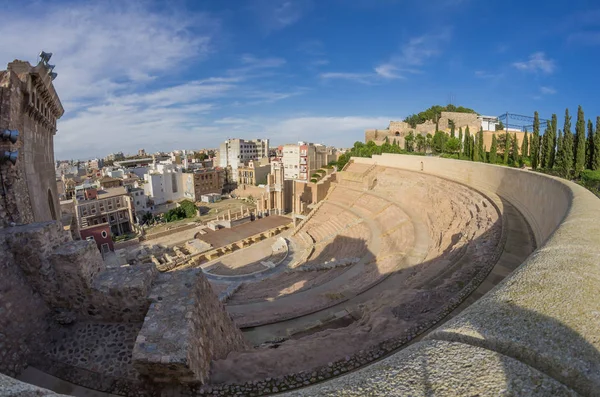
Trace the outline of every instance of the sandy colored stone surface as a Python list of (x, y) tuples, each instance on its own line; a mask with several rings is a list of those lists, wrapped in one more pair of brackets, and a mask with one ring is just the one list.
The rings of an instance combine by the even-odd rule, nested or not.
[(211, 244), (215, 248), (217, 248), (237, 241), (279, 226), (285, 225), (293, 222), (290, 218), (279, 216), (269, 216), (244, 224), (235, 227), (231, 229), (222, 229), (215, 231), (205, 228), (206, 234), (199, 236), (199, 239)]
[(251, 246), (235, 252), (221, 258), (214, 263), (210, 263), (201, 266), (204, 270), (210, 273), (218, 275), (239, 275), (252, 273), (267, 269), (267, 267), (260, 262), (268, 262), (279, 263), (285, 255), (285, 250), (275, 254), (272, 247), (277, 237), (259, 242)]
[[(247, 283), (243, 285), (239, 289), (228, 302), (228, 305), (245, 304), (252, 302), (256, 302), (273, 300), (283, 296), (306, 290), (322, 284), (336, 278), (346, 270), (342, 268), (337, 269), (303, 272), (298, 272), (284, 273), (256, 283)], [(304, 301), (305, 306), (311, 303)]]
[(439, 341), (428, 341), (419, 343), (377, 363), (365, 368), (319, 385), (284, 394), (287, 397), (323, 396), (454, 396), (578, 396), (575, 392), (555, 380), (516, 360), (488, 350), (458, 343), (451, 343)]
[[(486, 197), (467, 187), (434, 177), (397, 170), (380, 170), (383, 176), (372, 192), (356, 191), (353, 187), (337, 186), (333, 193), (346, 198), (347, 209), (339, 214), (353, 211), (357, 202), (363, 208), (370, 199), (375, 203), (371, 210), (363, 209), (362, 213), (378, 219), (378, 223), (369, 218), (364, 218), (378, 242), (390, 240), (385, 249), (388, 255), (368, 266), (355, 265), (329, 282), (261, 305), (250, 305), (257, 313), (243, 312), (245, 299), (238, 297), (240, 306), (230, 306), (229, 310), (234, 314), (241, 313), (247, 316), (269, 313), (279, 314), (318, 306), (323, 295), (339, 299), (352, 297), (353, 289), (360, 292), (367, 283), (373, 283), (384, 274), (394, 279), (388, 287), (353, 308), (356, 321), (343, 328), (327, 329), (300, 339), (288, 340), (278, 345), (277, 349), (262, 348), (247, 352), (233, 352), (227, 359), (215, 362), (213, 373), (215, 381), (232, 381), (239, 382), (306, 371), (352, 355), (363, 349), (375, 348), (379, 344), (397, 340), (412, 339), (431, 321), (443, 315), (448, 306), (460, 303), (464, 288), (476, 288), (469, 283), (477, 277), (481, 281), (499, 257), (503, 248), (501, 243), (502, 223), (497, 209)], [(413, 262), (394, 261), (393, 251), (399, 257), (413, 245), (412, 237), (404, 239), (403, 235), (413, 230), (410, 226), (416, 222), (428, 226), (429, 251), (420, 254), (426, 259)], [(409, 222), (406, 215), (399, 216), (396, 223), (382, 220), (379, 216), (386, 213), (392, 204), (401, 206), (396, 215), (404, 214), (402, 208), (410, 206), (412, 215), (420, 217)], [(241, 291), (247, 300), (249, 292), (258, 296), (265, 286), (276, 280), (263, 280), (264, 285), (248, 285), (248, 291)], [(274, 305), (278, 300), (287, 300), (283, 312), (274, 310), (282, 305)], [(349, 247), (359, 239), (349, 239), (348, 243), (338, 244), (337, 247)], [(277, 293), (285, 290), (282, 285), (273, 284)], [(334, 227), (345, 232), (353, 229), (339, 226)], [(304, 226), (310, 231), (312, 219)], [(449, 211), (449, 214), (438, 214), (438, 210)], [(317, 212), (315, 222), (322, 221)], [(320, 222), (318, 227), (322, 228), (327, 222)], [(323, 354), (323, 346), (327, 346), (327, 354)], [(256, 368), (255, 362), (261, 362), (260, 368)], [(385, 201), (386, 196), (395, 201)], [(377, 251), (370, 254), (377, 257)], [(235, 302), (237, 292), (231, 302)]]

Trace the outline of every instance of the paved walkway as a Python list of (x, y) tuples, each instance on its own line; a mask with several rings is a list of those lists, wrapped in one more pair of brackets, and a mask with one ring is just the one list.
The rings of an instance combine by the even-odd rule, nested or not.
[(282, 216), (272, 215), (234, 227), (230, 229), (226, 228), (215, 231), (205, 228), (206, 234), (199, 236), (199, 239), (210, 244), (215, 248), (221, 247), (246, 238), (286, 224), (290, 224), (292, 221), (290, 218)]

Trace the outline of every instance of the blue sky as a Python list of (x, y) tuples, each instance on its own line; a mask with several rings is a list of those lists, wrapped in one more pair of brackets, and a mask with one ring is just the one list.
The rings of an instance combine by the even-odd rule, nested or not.
[(0, 24), (0, 65), (17, 58), (35, 62), (39, 50), (52, 51), (58, 77), (54, 82), (66, 110), (54, 141), (57, 159), (103, 156), (114, 151), (136, 152), (139, 147), (148, 151), (215, 147), (227, 137), (264, 137), (276, 144), (304, 140), (346, 147), (363, 138), (365, 128), (385, 128), (390, 120), (397, 120), (435, 104), (453, 103), (470, 107), (483, 114), (496, 115), (506, 112), (531, 114), (537, 109), (544, 118), (556, 111), (560, 121), (567, 106), (574, 114), (581, 103), (588, 119), (600, 114), (600, 72), (600, 4), (594, 1), (400, 0), (273, 0), (185, 1), (17, 2), (0, 0), (4, 23)]

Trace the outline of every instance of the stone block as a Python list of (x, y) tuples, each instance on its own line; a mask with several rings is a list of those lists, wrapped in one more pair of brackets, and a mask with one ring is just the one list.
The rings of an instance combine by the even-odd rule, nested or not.
[(108, 269), (99, 274), (93, 281), (91, 303), (88, 307), (88, 314), (93, 313), (94, 317), (105, 321), (118, 322), (142, 322), (149, 307), (147, 296), (152, 284), (158, 273), (157, 267), (152, 264), (144, 264), (136, 266), (127, 266)]
[(49, 259), (54, 269), (57, 282), (60, 287), (60, 292), (54, 303), (57, 307), (70, 309), (84, 314), (94, 315), (93, 312), (88, 314), (88, 307), (92, 293), (92, 284), (95, 277), (101, 272), (106, 270), (106, 266), (95, 244), (89, 241), (72, 241), (58, 247), (50, 254)]
[(59, 222), (42, 222), (3, 229), (1, 233), (5, 236), (8, 248), (12, 252), (15, 262), (22, 270), (32, 287), (41, 294), (45, 301), (49, 303), (55, 302), (55, 298), (60, 290), (54, 269), (48, 259), (51, 252), (58, 246), (71, 240), (69, 233), (65, 232)]
[(246, 345), (240, 330), (236, 328), (223, 306), (218, 300), (201, 270), (193, 269), (182, 271), (159, 274), (149, 296), (151, 304), (133, 350), (133, 362), (136, 369), (142, 374), (157, 382), (187, 382), (192, 381), (204, 383), (208, 380), (210, 364), (213, 359), (224, 358), (230, 351), (245, 349)]

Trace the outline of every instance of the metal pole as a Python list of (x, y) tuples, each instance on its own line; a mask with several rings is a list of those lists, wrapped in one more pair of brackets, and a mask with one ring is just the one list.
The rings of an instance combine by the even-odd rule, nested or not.
[(507, 111), (506, 113), (506, 133), (508, 133), (509, 117), (509, 115)]

